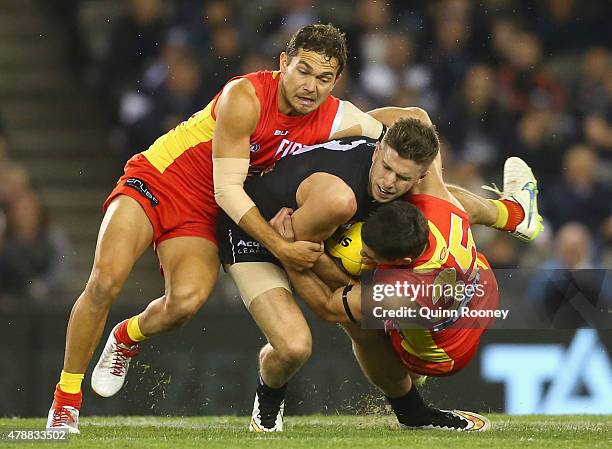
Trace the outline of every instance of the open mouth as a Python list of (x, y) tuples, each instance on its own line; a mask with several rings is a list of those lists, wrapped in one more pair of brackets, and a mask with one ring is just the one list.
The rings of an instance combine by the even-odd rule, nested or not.
[(387, 198), (391, 197), (393, 194), (393, 192), (388, 191), (377, 185), (377, 188), (379, 196), (386, 199)]
[(305, 106), (311, 106), (315, 104), (315, 100), (311, 98), (307, 97), (297, 96), (299, 103)]

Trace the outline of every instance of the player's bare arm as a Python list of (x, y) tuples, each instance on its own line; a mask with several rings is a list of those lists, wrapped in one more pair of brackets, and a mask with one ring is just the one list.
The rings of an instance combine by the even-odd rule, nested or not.
[(317, 261), (312, 270), (325, 284), (329, 286), (331, 290), (336, 290), (349, 284), (355, 282), (354, 278), (350, 276), (340, 268), (336, 262), (331, 257), (324, 253)]
[(255, 130), (259, 117), (259, 105), (254, 88), (248, 80), (238, 80), (229, 84), (219, 98), (216, 107), (217, 118), (213, 146), (213, 154), (215, 197), (220, 207), (247, 232), (261, 242), (280, 260), (299, 269), (312, 266), (321, 253), (321, 245), (310, 242), (300, 241), (289, 243), (282, 239), (264, 219), (251, 199), (244, 191), (243, 184), (248, 172), (250, 136)]
[(365, 136), (376, 139), (380, 138), (384, 129), (383, 124), (375, 117), (364, 112), (348, 101), (342, 101), (341, 105), (342, 111), (342, 117), (339, 124), (329, 139), (338, 139), (356, 136)]
[(343, 108), (342, 113), (342, 118), (336, 130), (330, 137), (332, 139), (337, 139), (359, 135), (377, 139), (381, 138), (385, 126), (389, 127), (396, 121), (401, 118), (414, 118), (428, 125), (432, 123), (426, 111), (417, 107), (385, 107), (376, 109), (368, 112), (364, 112), (348, 101), (343, 101), (341, 107)]
[(389, 127), (396, 121), (401, 118), (414, 118), (428, 125), (432, 123), (426, 111), (417, 107), (385, 107), (376, 109), (368, 112), (363, 112), (349, 101), (343, 101), (341, 107), (343, 108), (341, 121), (336, 130), (329, 138), (336, 139), (360, 135), (378, 139), (382, 137), (384, 126)]
[(337, 228), (351, 219), (357, 210), (357, 204), (354, 192), (343, 180), (331, 174), (321, 172), (312, 174), (301, 183), (296, 193), (296, 202), (298, 208), (293, 215), (293, 227), (296, 240), (307, 240), (315, 242), (320, 242), (330, 237)]
[(307, 305), (317, 316), (325, 321), (344, 324), (352, 322), (344, 305), (343, 296), (347, 288), (346, 296), (347, 306), (354, 320), (358, 322), (361, 318), (361, 286), (359, 282), (348, 287), (342, 287), (333, 291), (311, 270), (306, 270), (299, 272), (287, 268), (288, 276), (293, 286), (298, 294)]
[[(312, 270), (304, 270), (299, 272), (290, 268), (285, 267), (291, 283), (301, 298), (316, 315), (325, 321), (343, 324), (359, 322), (362, 317), (361, 305), (362, 295), (362, 285), (358, 280), (346, 276), (346, 283), (332, 288), (318, 275)], [(283, 207), (269, 223), (285, 238), (290, 241), (295, 238), (293, 220), (290, 210)], [(416, 301), (407, 301), (405, 297), (391, 295), (385, 298), (385, 306), (392, 309), (404, 306), (417, 307)], [(319, 260), (329, 260), (329, 263), (334, 265), (333, 269), (329, 265), (327, 269), (336, 270), (340, 270), (325, 253)]]
[(426, 111), (418, 107), (408, 107), (404, 108), (398, 107), (384, 107), (369, 111), (366, 113), (388, 127), (392, 125), (396, 121), (401, 118), (414, 118), (428, 125), (432, 125), (432, 122)]
[[(347, 285), (356, 282), (356, 280), (340, 268), (334, 260), (325, 253), (323, 253), (312, 268), (313, 273), (317, 275), (332, 291)], [(288, 208), (282, 208), (270, 222), (279, 234), (288, 241), (295, 241), (295, 228), (303, 225), (301, 216)], [(281, 227), (282, 220), (279, 221), (280, 214), (292, 215), (292, 219), (286, 223), (286, 227)], [(301, 207), (295, 212), (298, 212), (303, 208)]]
[[(296, 193), (296, 201), (298, 208), (292, 215), (292, 222), (293, 231), (297, 239), (302, 240), (318, 241), (327, 240), (337, 228), (351, 220), (356, 212), (357, 208), (355, 193), (343, 180), (331, 174), (320, 172), (310, 176), (301, 183)], [(339, 268), (335, 262), (324, 253), (317, 261), (312, 270), (321, 280), (333, 290), (355, 281)]]
[[(313, 312), (322, 319), (330, 322), (343, 323), (352, 322), (343, 305), (344, 286), (334, 291), (311, 270), (296, 271), (290, 267), (285, 266), (289, 279), (299, 295)], [(288, 209), (282, 208), (270, 222), (273, 228), (288, 241), (294, 240), (294, 231), (292, 223), (292, 218)], [(346, 292), (348, 304), (351, 311), (355, 310), (356, 315), (352, 315), (355, 320), (359, 320), (361, 316), (361, 304), (360, 285), (358, 281), (348, 284), (352, 286), (350, 290)]]

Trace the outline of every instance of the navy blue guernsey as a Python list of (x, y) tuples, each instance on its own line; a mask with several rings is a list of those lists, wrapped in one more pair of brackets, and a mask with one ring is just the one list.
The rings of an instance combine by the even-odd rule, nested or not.
[[(376, 145), (376, 140), (364, 137), (354, 137), (301, 148), (293, 154), (278, 161), (272, 170), (260, 175), (251, 175), (245, 180), (244, 189), (254, 202), (265, 219), (269, 220), (283, 207), (297, 209), (296, 193), (301, 183), (314, 173), (326, 173), (336, 176), (342, 180), (353, 190), (357, 204), (357, 210), (352, 220), (363, 220), (373, 208), (379, 205), (369, 196), (369, 174)], [(217, 220), (217, 234), (220, 258), (224, 265), (242, 262), (278, 262), (263, 246), (244, 231), (236, 224), (220, 208)], [(322, 204), (327, 198), (320, 198)]]
[[(260, 176), (251, 176), (247, 178), (244, 188), (246, 192), (256, 204), (265, 219), (271, 219), (281, 207), (297, 208), (296, 199), (296, 193), (300, 184), (313, 173), (323, 172), (336, 176), (341, 179), (353, 190), (357, 203), (357, 210), (354, 220), (364, 219), (374, 204), (368, 192), (369, 184), (369, 173), (375, 148), (376, 140), (364, 137), (358, 137), (332, 141), (316, 145), (304, 147), (292, 155), (279, 160), (272, 170)], [(326, 198), (320, 198), (323, 203)]]

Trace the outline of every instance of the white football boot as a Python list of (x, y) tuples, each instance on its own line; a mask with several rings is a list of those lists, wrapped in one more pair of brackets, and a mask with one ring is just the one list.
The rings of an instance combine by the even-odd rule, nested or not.
[(543, 229), (542, 218), (538, 213), (537, 200), (538, 190), (537, 185), (537, 181), (530, 167), (521, 159), (517, 157), (509, 157), (504, 164), (503, 191), (500, 191), (493, 183), (493, 187), (487, 186), (482, 187), (499, 195), (501, 199), (515, 201), (521, 206), (524, 212), (524, 219), (517, 225), (515, 231), (511, 233), (519, 239), (528, 241), (535, 240)]
[(131, 359), (139, 353), (140, 348), (138, 344), (131, 345), (127, 345), (117, 342), (115, 335), (115, 331), (122, 324), (120, 323), (114, 327), (109, 336), (103, 351), (92, 373), (91, 384), (93, 390), (99, 395), (103, 397), (109, 397), (114, 395), (121, 389), (125, 382)]
[(400, 428), (405, 429), (424, 429), (443, 430), (467, 432), (483, 432), (491, 429), (491, 424), (488, 418), (473, 412), (457, 410), (446, 410), (432, 409), (431, 422), (420, 426), (407, 426), (400, 423)]
[(277, 410), (262, 410), (257, 392), (256, 392), (251, 420), (249, 426), (249, 431), (254, 432), (283, 432), (284, 399)]
[(57, 407), (54, 400), (48, 414), (48, 418), (46, 426), (46, 430), (49, 431), (65, 430), (72, 434), (79, 434), (80, 432), (78, 428), (79, 410), (77, 408), (70, 406), (63, 406)]

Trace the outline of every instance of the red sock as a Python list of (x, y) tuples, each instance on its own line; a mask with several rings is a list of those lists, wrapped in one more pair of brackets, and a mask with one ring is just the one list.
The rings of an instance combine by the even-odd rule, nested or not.
[(57, 384), (54, 394), (55, 403), (56, 407), (61, 406), (70, 406), (75, 408), (80, 409), (82, 402), (82, 391), (76, 394), (72, 394), (63, 392)]
[(519, 203), (515, 201), (511, 200), (500, 200), (506, 207), (508, 211), (508, 217), (507, 222), (503, 229), (510, 232), (515, 232), (517, 225), (525, 218), (525, 213), (523, 209)]
[(130, 338), (127, 331), (128, 321), (126, 318), (119, 326), (115, 332), (115, 337), (119, 343), (121, 343), (130, 346), (138, 343)]

